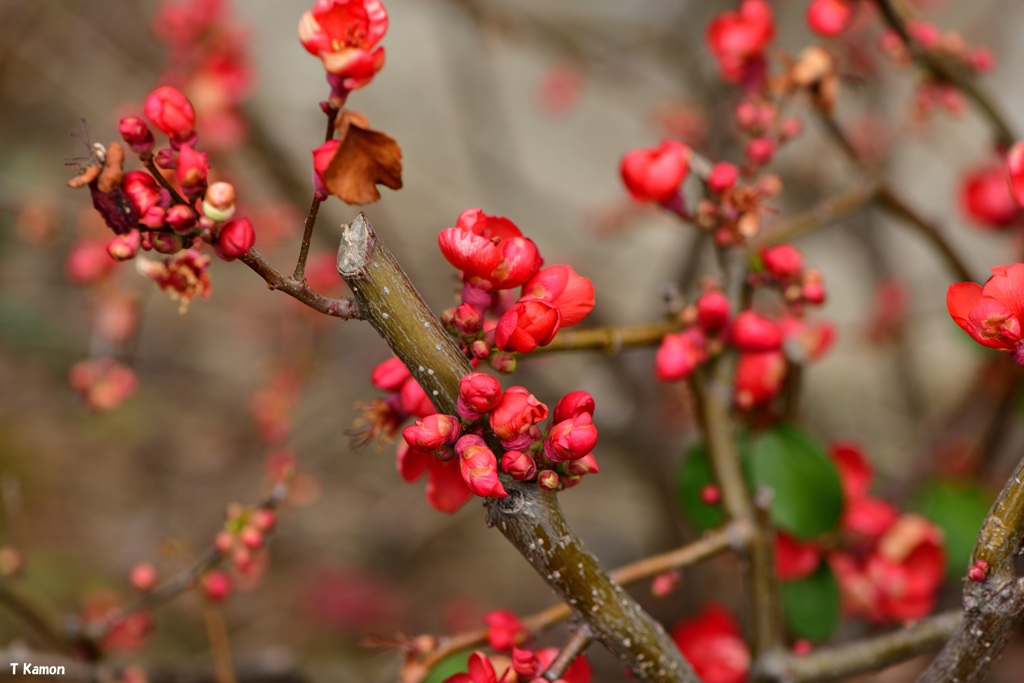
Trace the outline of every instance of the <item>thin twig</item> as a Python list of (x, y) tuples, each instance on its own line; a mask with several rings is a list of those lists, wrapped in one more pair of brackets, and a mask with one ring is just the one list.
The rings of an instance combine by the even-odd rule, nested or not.
[(581, 625), (572, 635), (556, 656), (550, 665), (544, 672), (542, 678), (547, 681), (557, 681), (576, 659), (592, 642), (593, 638), (589, 630), (585, 625)]
[(611, 354), (615, 353), (626, 347), (657, 345), (665, 335), (677, 331), (682, 327), (678, 320), (632, 326), (612, 327), (560, 331), (548, 345), (535, 349), (532, 353), (540, 353), (561, 351), (596, 350), (604, 350)]
[(314, 310), (324, 314), (345, 319), (362, 319), (362, 315), (358, 308), (352, 300), (347, 298), (328, 298), (311, 289), (305, 281), (297, 279), (292, 276), (285, 276), (267, 263), (256, 249), (252, 248), (238, 259), (262, 277), (267, 284), (269, 289), (281, 291), (298, 300)]
[[(292, 277), (295, 281), (304, 282), (304, 271), (319, 210), (322, 200), (315, 191), (304, 224), (304, 230), (299, 254)], [(325, 135), (325, 142), (333, 139), (337, 117), (339, 112), (338, 108), (331, 106), (327, 112), (327, 123)]]

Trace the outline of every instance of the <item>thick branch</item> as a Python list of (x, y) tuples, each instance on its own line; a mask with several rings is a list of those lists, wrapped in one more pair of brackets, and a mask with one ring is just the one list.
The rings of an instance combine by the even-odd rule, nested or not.
[[(610, 578), (569, 528), (558, 505), (556, 495), (531, 484), (516, 482), (507, 476), (501, 479), (509, 498), (488, 500), (488, 523), (499, 528), (601, 643), (620, 658), (641, 680), (698, 683), (698, 679), (662, 627)], [(415, 376), (439, 411), (455, 415), (460, 378), (471, 371), (471, 366), (428, 308), (395, 259), (379, 239), (362, 213), (344, 229), (338, 255), (338, 270), (345, 279), (365, 317)]]
[(964, 619), (938, 656), (919, 679), (917, 683), (940, 683), (953, 680), (963, 683), (980, 683), (985, 680), (991, 664), (1000, 654), (1019, 623), (1024, 612), (1024, 590), (1015, 568), (1015, 561), (1024, 539), (1024, 459), (1022, 459), (994, 503), (981, 528), (972, 557), (972, 562), (983, 561), (988, 563), (989, 575), (985, 581), (966, 581), (964, 591)]
[(962, 613), (958, 610), (954, 610), (923, 619), (905, 628), (871, 638), (851, 643), (818, 649), (806, 655), (783, 653), (765, 658), (760, 664), (763, 674), (767, 680), (777, 683), (816, 683), (840, 679), (857, 674), (876, 671), (939, 647), (961, 623)]

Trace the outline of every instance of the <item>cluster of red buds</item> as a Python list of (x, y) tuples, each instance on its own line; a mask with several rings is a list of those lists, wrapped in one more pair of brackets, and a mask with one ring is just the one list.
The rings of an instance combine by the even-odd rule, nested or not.
[(214, 547), (223, 556), (230, 556), (232, 564), (237, 571), (245, 573), (251, 570), (254, 566), (255, 555), (263, 551), (267, 534), (271, 532), (276, 524), (276, 514), (273, 509), (266, 507), (248, 507), (235, 503), (228, 507), (225, 525), (215, 538)]
[(201, 242), (208, 242), (221, 259), (232, 260), (247, 253), (255, 241), (255, 232), (249, 219), (234, 217), (236, 196), (234, 186), (224, 182), (209, 183), (208, 155), (196, 148), (195, 111), (190, 101), (176, 88), (161, 86), (149, 94), (144, 107), (146, 118), (169, 139), (169, 145), (154, 152), (155, 138), (146, 121), (136, 115), (123, 118), (119, 127), (123, 139), (149, 170), (123, 171), (124, 153), (121, 143), (111, 143), (108, 147), (94, 146), (94, 162), (68, 184), (74, 187), (89, 186), (94, 206), (114, 234), (106, 246), (107, 255), (116, 261), (133, 260), (142, 250), (167, 255), (163, 260), (139, 259), (139, 270), (185, 306), (193, 297), (209, 295), (208, 257), (199, 251)]
[[(461, 304), (444, 311), (441, 318), (447, 329), (458, 337), (462, 349), (473, 360), (488, 360), (499, 372), (511, 372), (516, 367), (512, 352), (526, 353), (551, 342), (558, 330), (579, 323), (594, 307), (594, 287), (588, 278), (578, 275), (571, 266), (558, 264), (542, 268), (543, 260), (535, 243), (523, 235), (517, 226), (507, 218), (487, 215), (481, 209), (468, 209), (460, 215), (455, 226), (441, 231), (438, 239), (440, 248), (447, 261), (462, 272)], [(517, 299), (512, 290), (522, 287)]]
[[(551, 413), (551, 419), (546, 429), (540, 425), (549, 418), (549, 409), (522, 386), (514, 386), (503, 391), (496, 378), (474, 371), (461, 379), (457, 415), (432, 414), (403, 429), (404, 447), (399, 448), (399, 469), (408, 481), (411, 474), (439, 466), (432, 463), (455, 462), (466, 489), (473, 494), (483, 497), (506, 497), (507, 493), (498, 478), (501, 470), (517, 481), (535, 482), (544, 489), (555, 490), (576, 485), (584, 475), (598, 472), (598, 465), (592, 453), (597, 441), (597, 430), (593, 423), (594, 399), (585, 391), (574, 391), (561, 398)], [(485, 439), (489, 429), (504, 450), (499, 458)]]
[(801, 316), (805, 306), (824, 303), (825, 293), (819, 271), (804, 267), (801, 253), (789, 244), (761, 250), (760, 269), (751, 273), (748, 280), (752, 287), (777, 289), (781, 296), (786, 312), (775, 319), (749, 309), (733, 316), (727, 296), (713, 284), (706, 283), (703, 291), (692, 305), (686, 307), (681, 314), (684, 330), (664, 336), (655, 358), (655, 374), (660, 380), (668, 382), (686, 379), (701, 364), (718, 355), (728, 346), (739, 352), (734, 384), (734, 401), (739, 408), (748, 409), (769, 403), (781, 391), (790, 363), (802, 364), (820, 357), (831, 344), (834, 332), (830, 325), (805, 321)]
[[(443, 683), (496, 683), (500, 681), (517, 681), (539, 683), (550, 680), (542, 676), (552, 664), (559, 650), (551, 647), (534, 649), (529, 646), (530, 634), (515, 614), (507, 611), (494, 611), (485, 615), (489, 644), (496, 654), (489, 655), (479, 650), (472, 652), (468, 659), (468, 671), (448, 677)], [(565, 670), (557, 680), (563, 683), (590, 683), (593, 675), (589, 660), (581, 654)]]

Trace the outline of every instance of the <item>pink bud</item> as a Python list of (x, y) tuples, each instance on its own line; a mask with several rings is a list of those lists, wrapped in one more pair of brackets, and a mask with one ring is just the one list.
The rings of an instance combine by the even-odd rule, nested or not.
[(480, 436), (474, 435), (465, 435), (459, 439), (455, 446), (455, 452), (459, 459), (460, 471), (463, 479), (471, 491), (480, 497), (490, 497), (503, 498), (508, 496), (498, 478), (498, 470), (496, 457)]
[(513, 648), (512, 653), (512, 665), (513, 669), (518, 675), (520, 680), (530, 679), (538, 673), (539, 663), (537, 656), (531, 651), (517, 648)]
[(552, 470), (542, 470), (538, 472), (537, 479), (537, 483), (542, 489), (549, 490), (556, 490), (559, 486), (561, 482), (558, 473)]
[(207, 153), (196, 151), (191, 145), (183, 144), (179, 151), (175, 173), (177, 182), (186, 196), (193, 198), (204, 192), (206, 188), (209, 166)]
[(557, 402), (553, 412), (553, 421), (557, 423), (574, 418), (583, 413), (587, 413), (593, 415), (595, 408), (595, 402), (592, 396), (586, 391), (579, 390), (568, 393)]
[(219, 181), (212, 184), (207, 188), (202, 205), (204, 215), (218, 222), (225, 221), (231, 218), (235, 212), (236, 190), (232, 184), (224, 181)]
[(251, 550), (256, 550), (262, 547), (264, 543), (264, 538), (262, 532), (254, 526), (247, 525), (239, 532), (239, 539), (243, 546)]
[(730, 304), (727, 296), (718, 289), (704, 292), (697, 300), (696, 304), (698, 324), (707, 332), (711, 333), (719, 331), (728, 324), (730, 315)]
[(147, 562), (137, 564), (133, 567), (130, 573), (130, 584), (137, 590), (144, 592), (149, 591), (156, 584), (157, 578), (157, 573), (153, 565)]
[(687, 378), (699, 364), (706, 359), (705, 345), (703, 335), (697, 330), (692, 329), (677, 333), (670, 333), (663, 338), (655, 357), (655, 375), (660, 381), (667, 382), (681, 380)]
[(251, 522), (254, 527), (265, 533), (271, 531), (276, 525), (276, 513), (272, 510), (268, 508), (258, 508), (251, 514)]
[(600, 470), (596, 459), (591, 452), (582, 457), (574, 460), (567, 461), (562, 465), (563, 469), (567, 474), (575, 476), (581, 476), (589, 474), (597, 474)]
[(978, 560), (968, 569), (967, 578), (974, 582), (982, 582), (987, 579), (989, 571), (989, 563), (984, 560)]
[(536, 476), (537, 470), (536, 464), (532, 457), (520, 451), (513, 450), (507, 451), (502, 455), (501, 468), (507, 473), (515, 479), (519, 481), (530, 481)]
[(432, 414), (403, 429), (403, 436), (406, 442), (414, 449), (425, 451), (432, 451), (447, 445), (451, 445), (455, 443), (459, 436), (461, 426), (458, 418), (454, 416), (441, 414)]
[(700, 490), (700, 498), (703, 503), (707, 505), (717, 505), (721, 499), (721, 493), (719, 488), (713, 484), (707, 484)]
[(201, 586), (204, 594), (207, 599), (213, 602), (220, 602), (226, 599), (229, 595), (231, 591), (231, 582), (227, 575), (220, 571), (216, 570), (211, 570), (204, 575), (201, 580)]
[(597, 431), (590, 414), (584, 412), (575, 417), (558, 423), (553, 427), (544, 442), (544, 451), (549, 460), (556, 463), (568, 460), (576, 460), (590, 453), (597, 444)]
[(764, 165), (770, 162), (775, 152), (775, 143), (771, 140), (767, 138), (754, 138), (748, 142), (746, 149), (746, 158), (749, 164), (756, 166)]
[(454, 309), (450, 323), (460, 334), (467, 335), (473, 335), (480, 331), (482, 324), (482, 318), (477, 308), (464, 302)]
[(167, 224), (172, 230), (181, 235), (191, 235), (197, 221), (196, 213), (189, 206), (182, 204), (177, 204), (168, 208), (165, 219)]
[(230, 552), (234, 545), (234, 535), (230, 532), (226, 530), (218, 532), (214, 540), (214, 547), (220, 554), (225, 555)]
[(709, 188), (716, 193), (721, 193), (733, 187), (738, 179), (739, 173), (739, 169), (733, 164), (726, 162), (718, 162), (712, 169), (707, 180)]
[(780, 347), (782, 339), (781, 331), (775, 322), (756, 313), (748, 310), (741, 313), (734, 319), (729, 335), (729, 340), (731, 344), (741, 351), (749, 352), (774, 350)]
[(843, 32), (849, 24), (853, 11), (852, 3), (847, 0), (813, 0), (807, 8), (806, 19), (808, 24), (812, 30), (821, 35), (828, 37), (834, 37)]
[(154, 90), (147, 98), (144, 109), (146, 115), (155, 126), (171, 138), (173, 143), (188, 144), (194, 140), (195, 111), (188, 99), (178, 90), (169, 86), (163, 86)]
[(164, 232), (157, 232), (149, 234), (152, 249), (157, 252), (162, 254), (169, 255), (175, 254), (183, 249), (185, 245), (183, 237), (174, 233)]
[(377, 365), (372, 372), (371, 379), (372, 383), (380, 390), (390, 392), (396, 392), (400, 390), (407, 380), (413, 377), (405, 364), (398, 357), (392, 357)]
[(680, 585), (682, 578), (678, 570), (672, 569), (657, 575), (652, 579), (651, 588), (651, 592), (654, 597), (663, 599), (669, 596)]
[(475, 420), (496, 407), (501, 399), (502, 393), (500, 384), (498, 380), (484, 373), (473, 372), (464, 376), (460, 381), (458, 404), (458, 411), (461, 416), (469, 421)]
[(493, 352), (488, 359), (491, 367), (498, 372), (504, 374), (510, 374), (514, 372), (517, 366), (517, 360), (513, 354), (506, 352)]
[(766, 271), (775, 278), (782, 281), (794, 279), (800, 274), (803, 268), (803, 258), (801, 252), (795, 247), (789, 244), (782, 244), (775, 247), (763, 249), (760, 255)]
[(85, 240), (76, 243), (68, 254), (65, 264), (65, 271), (69, 279), (74, 283), (80, 285), (91, 285), (97, 283), (108, 275), (115, 263), (107, 251), (105, 243), (101, 241)]
[(110, 257), (118, 261), (123, 261), (131, 259), (135, 257), (139, 250), (141, 241), (139, 230), (133, 229), (122, 235), (117, 235), (108, 242), (106, 248)]
[(246, 218), (238, 218), (225, 223), (220, 230), (214, 248), (219, 257), (226, 261), (231, 261), (249, 252), (255, 242), (255, 233), (252, 223)]
[(154, 144), (154, 138), (151, 131), (143, 120), (137, 116), (129, 116), (121, 119), (119, 126), (119, 131), (123, 139), (131, 148), (135, 153), (150, 152)]
[(787, 369), (785, 358), (780, 351), (765, 351), (761, 352), (741, 352), (736, 368), (734, 380), (734, 394), (736, 405), (745, 410), (767, 403), (781, 392)]

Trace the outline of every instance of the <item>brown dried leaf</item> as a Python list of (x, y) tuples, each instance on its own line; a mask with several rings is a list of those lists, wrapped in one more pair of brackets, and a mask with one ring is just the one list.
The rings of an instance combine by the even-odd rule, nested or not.
[(359, 122), (352, 116), (345, 119), (342, 142), (323, 175), (324, 184), (330, 192), (347, 203), (357, 205), (371, 203), (381, 199), (376, 185), (381, 184), (395, 190), (401, 189), (401, 149), (397, 142), (386, 134), (357, 125), (366, 121), (363, 117)]

